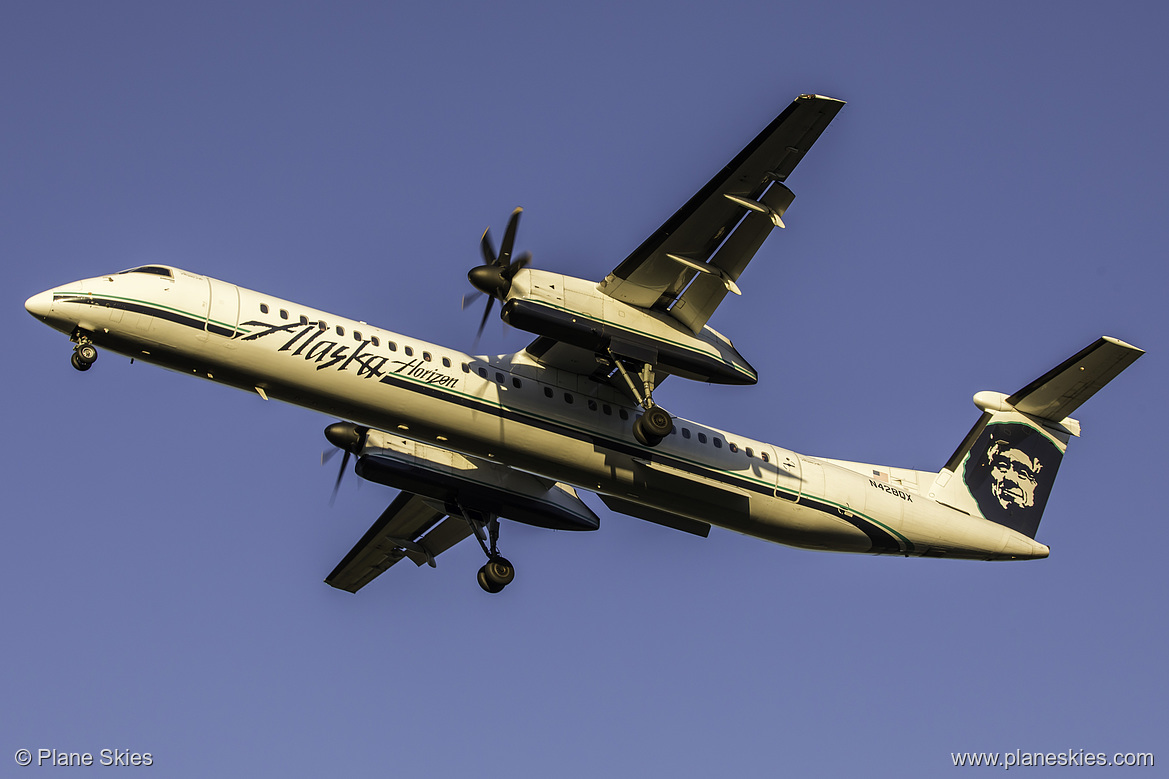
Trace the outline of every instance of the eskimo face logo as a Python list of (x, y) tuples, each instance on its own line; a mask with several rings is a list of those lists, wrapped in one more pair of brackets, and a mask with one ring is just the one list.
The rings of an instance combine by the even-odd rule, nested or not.
[(980, 434), (966, 460), (963, 479), (984, 518), (1026, 533), (1033, 534), (1046, 503), (1062, 454), (1049, 438), (1034, 427), (1021, 423), (988, 424)]
[(1042, 468), (1042, 463), (1036, 458), (1032, 458), (1006, 441), (998, 440), (992, 443), (987, 453), (987, 457), (990, 467), (991, 492), (1003, 509), (1020, 508), (1030, 508), (1034, 506), (1037, 475)]

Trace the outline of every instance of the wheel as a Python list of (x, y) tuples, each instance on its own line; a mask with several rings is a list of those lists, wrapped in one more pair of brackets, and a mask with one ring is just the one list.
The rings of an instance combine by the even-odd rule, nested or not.
[(483, 590), (492, 594), (500, 592), (504, 587), (491, 581), (487, 578), (486, 565), (479, 569), (477, 576), (478, 583)]
[(488, 562), (484, 567), (485, 575), (489, 582), (497, 584), (501, 589), (505, 586), (513, 581), (515, 573), (514, 568), (505, 558), (499, 557), (495, 557)]
[(634, 436), (639, 442), (645, 446), (652, 447), (656, 446), (661, 442), (662, 438), (658, 436), (647, 435), (643, 428), (642, 421), (643, 417), (639, 417), (634, 423), (633, 428)]
[(75, 354), (79, 362), (90, 365), (97, 360), (98, 354), (96, 347), (89, 343), (84, 343), (75, 348)]
[(650, 406), (635, 422), (633, 427), (634, 435), (641, 444), (648, 446), (656, 446), (674, 429), (671, 415), (659, 406)]
[(80, 360), (78, 355), (75, 351), (71, 356), (71, 363), (76, 370), (81, 371), (87, 371), (92, 366), (92, 362), (84, 362)]
[(673, 423), (670, 414), (659, 406), (652, 406), (643, 413), (640, 419), (644, 432), (649, 436), (655, 436), (662, 438), (670, 434), (673, 429)]

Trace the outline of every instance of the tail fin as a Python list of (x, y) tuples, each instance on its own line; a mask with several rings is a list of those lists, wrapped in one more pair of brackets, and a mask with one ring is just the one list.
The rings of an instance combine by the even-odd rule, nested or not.
[(1034, 538), (1063, 454), (1071, 437), (1080, 435), (1080, 423), (1068, 416), (1145, 352), (1115, 338), (1103, 337), (1009, 397), (998, 392), (980, 392), (974, 396), (975, 405), (984, 413), (936, 478), (930, 495), (937, 501), (967, 513), (980, 516)]

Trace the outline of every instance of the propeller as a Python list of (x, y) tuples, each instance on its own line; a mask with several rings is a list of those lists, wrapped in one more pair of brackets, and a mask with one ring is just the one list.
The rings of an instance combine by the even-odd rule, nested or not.
[(468, 273), (468, 279), (479, 293), (463, 299), (464, 310), (475, 300), (485, 293), (489, 297), (476, 336), (476, 342), (481, 337), (495, 300), (505, 301), (515, 274), (531, 263), (531, 253), (525, 252), (512, 260), (512, 254), (519, 218), (523, 209), (517, 207), (510, 216), (505, 230), (499, 253), (496, 253), (490, 236), (490, 229), (485, 230), (480, 245), (485, 264), (472, 268)]
[(334, 504), (337, 495), (349, 461), (352, 454), (360, 450), (364, 445), (368, 428), (360, 427), (350, 423), (338, 422), (328, 426), (324, 432), (326, 439), (337, 448), (322, 454), (322, 465), (326, 464), (336, 453), (338, 448), (344, 452), (330, 500), (330, 507)]

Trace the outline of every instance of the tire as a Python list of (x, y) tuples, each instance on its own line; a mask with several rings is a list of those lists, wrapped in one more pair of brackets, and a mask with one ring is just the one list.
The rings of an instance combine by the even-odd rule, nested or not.
[(640, 419), (644, 432), (649, 436), (655, 436), (660, 439), (670, 434), (673, 429), (673, 423), (670, 414), (658, 406), (652, 406), (644, 412)]
[(486, 572), (487, 566), (484, 566), (478, 570), (477, 579), (480, 586), (484, 591), (493, 594), (498, 593), (503, 589), (502, 585), (499, 585), (488, 579)]
[(634, 423), (633, 428), (634, 435), (638, 442), (647, 447), (655, 447), (661, 442), (662, 438), (658, 436), (647, 435), (642, 424), (643, 417), (639, 417)]
[(91, 365), (95, 362), (98, 356), (98, 351), (92, 344), (86, 343), (78, 346), (74, 352), (79, 362), (85, 363)]
[(514, 568), (505, 558), (497, 557), (489, 561), (484, 567), (485, 575), (488, 581), (498, 585), (500, 589), (513, 581), (515, 573)]

